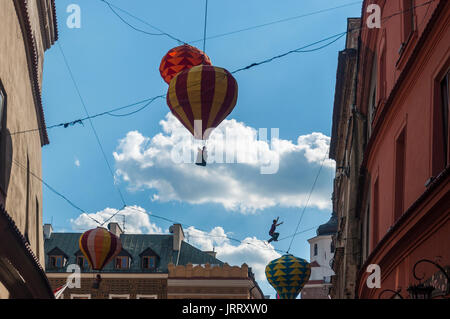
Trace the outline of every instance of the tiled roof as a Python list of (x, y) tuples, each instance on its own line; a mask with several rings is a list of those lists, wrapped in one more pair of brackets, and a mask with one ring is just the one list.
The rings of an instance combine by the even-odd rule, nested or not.
[[(159, 256), (159, 262), (157, 266), (156, 272), (167, 273), (168, 271), (168, 264), (171, 262), (175, 264), (177, 262), (178, 252), (173, 250), (173, 235), (164, 235), (154, 234), (150, 235), (140, 234), (121, 234), (120, 239), (123, 247), (132, 257), (131, 265), (129, 269), (115, 269), (113, 261), (106, 265), (102, 272), (122, 272), (129, 273), (154, 272), (153, 270), (141, 269), (141, 259), (140, 254), (149, 248)], [(76, 258), (75, 254), (79, 251), (78, 241), (82, 233), (52, 233), (50, 238), (45, 240), (44, 245), (46, 258), (47, 272), (65, 272), (65, 268), (61, 269), (52, 269), (48, 267), (48, 253), (56, 247), (63, 251), (68, 257), (67, 265), (76, 263)], [(183, 241), (181, 247), (181, 252), (178, 261), (178, 265), (185, 265), (189, 263), (196, 264), (223, 264), (223, 262)]]

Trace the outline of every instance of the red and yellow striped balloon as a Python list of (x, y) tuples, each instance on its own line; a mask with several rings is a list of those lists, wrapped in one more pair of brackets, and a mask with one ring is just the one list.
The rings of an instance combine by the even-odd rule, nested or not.
[(180, 72), (184, 70), (189, 69), (195, 66), (203, 64), (207, 65), (211, 65), (211, 62), (208, 56), (202, 51), (194, 47), (187, 44), (182, 45), (172, 49), (164, 56), (161, 62), (159, 70), (161, 75), (165, 82), (169, 84), (172, 78), (176, 76)]
[(79, 240), (79, 246), (81, 251), (87, 259), (92, 269), (100, 271), (115, 257), (120, 253), (122, 246), (119, 238), (104, 228), (98, 227), (90, 230), (82, 234)]
[[(178, 120), (193, 134), (196, 139), (207, 140), (212, 130), (220, 124), (232, 111), (236, 105), (238, 94), (238, 86), (236, 81), (230, 72), (222, 68), (208, 65), (199, 65), (179, 73), (170, 81), (167, 97), (167, 103), (171, 111)], [(200, 125), (194, 126), (195, 121)]]

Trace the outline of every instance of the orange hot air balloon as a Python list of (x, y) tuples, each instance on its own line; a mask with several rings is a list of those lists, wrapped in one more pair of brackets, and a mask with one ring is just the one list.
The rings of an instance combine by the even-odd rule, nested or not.
[(104, 228), (98, 227), (90, 230), (82, 234), (79, 240), (79, 247), (81, 251), (87, 259), (90, 265), (93, 270), (101, 271), (106, 264), (107, 264), (115, 257), (119, 254), (122, 248), (121, 242), (119, 238)]
[(170, 50), (163, 58), (159, 67), (159, 71), (162, 77), (167, 84), (179, 73), (182, 71), (187, 70), (195, 66), (203, 64), (207, 65), (211, 65), (211, 61), (207, 55), (202, 51), (188, 44), (184, 44)]
[[(178, 120), (193, 134), (196, 139), (207, 140), (213, 128), (217, 127), (232, 111), (236, 105), (238, 93), (238, 86), (234, 77), (225, 69), (218, 67), (206, 65), (200, 65), (181, 72), (170, 81), (167, 97), (167, 102), (171, 111)], [(194, 125), (195, 120), (197, 125)]]
[(159, 70), (161, 75), (165, 82), (169, 84), (172, 78), (176, 76), (180, 72), (187, 69), (203, 64), (207, 65), (211, 65), (211, 62), (208, 56), (202, 51), (194, 47), (187, 44), (182, 45), (172, 49), (164, 56), (161, 62)]

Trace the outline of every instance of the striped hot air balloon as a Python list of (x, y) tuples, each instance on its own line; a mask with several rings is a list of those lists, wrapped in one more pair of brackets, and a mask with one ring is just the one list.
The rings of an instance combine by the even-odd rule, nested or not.
[(305, 260), (294, 256), (290, 254), (286, 254), (281, 257), (270, 262), (266, 267), (265, 271), (267, 279), (272, 286), (274, 287), (281, 299), (295, 299), (298, 295), (303, 287), (308, 281), (310, 276), (311, 270), (310, 264)]
[(195, 66), (203, 64), (207, 65), (211, 65), (211, 62), (208, 56), (202, 51), (194, 47), (187, 44), (182, 45), (172, 49), (164, 56), (161, 62), (159, 70), (161, 75), (165, 82), (169, 84), (172, 78), (176, 76), (180, 72), (184, 70), (189, 69)]
[(236, 81), (230, 72), (222, 68), (208, 65), (200, 65), (181, 72), (170, 81), (167, 97), (167, 103), (174, 116), (193, 134), (196, 139), (207, 140), (213, 128), (217, 127), (232, 111), (236, 105), (238, 93), (238, 86)]
[(98, 226), (97, 228), (89, 230), (82, 234), (79, 240), (79, 247), (84, 256), (86, 257), (90, 265), (93, 270), (101, 271), (104, 267), (107, 264), (120, 253), (122, 246), (119, 238), (106, 229)]

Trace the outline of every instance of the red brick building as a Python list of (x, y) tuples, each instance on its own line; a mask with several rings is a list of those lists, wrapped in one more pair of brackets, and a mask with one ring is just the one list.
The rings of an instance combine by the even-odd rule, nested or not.
[[(363, 5), (358, 67), (356, 106), (366, 117), (366, 138), (361, 173), (362, 182), (359, 191), (359, 218), (361, 233), (361, 267), (357, 277), (356, 294), (358, 298), (378, 298), (381, 291), (388, 289), (398, 292), (403, 298), (409, 298), (408, 287), (418, 282), (413, 275), (413, 267), (420, 260), (426, 258), (448, 268), (450, 264), (450, 141), (449, 135), (450, 1), (444, 0), (377, 0), (365, 0)], [(369, 264), (378, 264), (381, 270), (381, 289), (369, 288), (366, 283), (369, 274), (366, 270)], [(370, 28), (365, 24), (372, 12), (367, 12), (368, 5), (375, 3), (380, 6), (382, 15), (381, 28)], [(429, 262), (418, 265), (416, 274), (426, 281), (439, 274), (439, 270)], [(446, 281), (435, 283), (434, 296), (445, 295)]]

